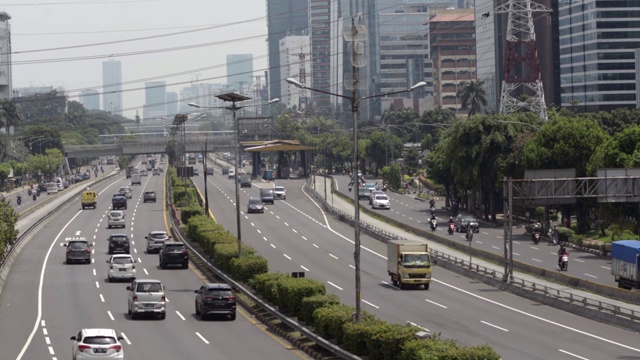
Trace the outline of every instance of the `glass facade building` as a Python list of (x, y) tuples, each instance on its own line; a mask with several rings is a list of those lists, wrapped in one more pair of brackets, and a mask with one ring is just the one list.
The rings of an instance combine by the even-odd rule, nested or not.
[(113, 60), (109, 60), (102, 63), (103, 77), (103, 92), (102, 99), (103, 97), (102, 106), (103, 110), (114, 114), (121, 115), (123, 106), (122, 99), (122, 70), (120, 61)]
[(561, 96), (562, 106), (574, 108), (580, 111), (607, 111), (622, 107), (633, 108), (637, 106), (638, 92), (636, 84), (637, 69), (636, 62), (636, 49), (640, 49), (640, 1), (620, 1), (588, 0), (579, 1), (560, 0), (558, 6)]

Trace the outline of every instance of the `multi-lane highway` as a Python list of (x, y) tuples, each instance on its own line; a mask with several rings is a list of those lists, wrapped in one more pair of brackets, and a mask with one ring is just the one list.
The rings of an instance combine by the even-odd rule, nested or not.
[[(558, 247), (549, 245), (545, 240), (536, 245), (532, 242), (530, 234), (524, 234), (524, 228), (513, 228), (513, 250), (514, 260), (547, 269), (557, 269)], [(611, 286), (618, 286), (610, 272), (611, 260), (608, 258), (569, 249), (570, 257), (569, 269), (567, 275)], [(404, 195), (388, 191), (387, 194), (391, 201), (391, 210), (378, 210), (384, 215), (411, 226), (428, 229), (429, 209), (429, 203), (415, 200), (413, 195)], [(473, 246), (480, 249), (500, 255), (504, 254), (504, 233), (503, 228), (485, 228), (481, 226), (480, 233), (473, 235)], [(436, 231), (440, 236), (450, 237), (466, 244), (465, 234), (457, 233), (447, 235), (447, 225), (451, 213), (441, 210), (437, 210), (438, 224)], [(349, 197), (348, 187), (349, 176), (334, 176), (338, 190)], [(360, 200), (361, 206), (369, 207), (367, 200)]]
[[(445, 338), (459, 339), (464, 346), (489, 343), (506, 359), (610, 359), (640, 356), (640, 347), (636, 346), (637, 334), (570, 314), (505, 293), (439, 268), (434, 271), (435, 282), (429, 291), (401, 291), (389, 285), (386, 272), (385, 245), (363, 234), (362, 239), (362, 296), (364, 309), (386, 320), (398, 323), (412, 322), (433, 332), (441, 332)], [(353, 304), (355, 298), (353, 289), (352, 228), (327, 216), (301, 191), (303, 180), (280, 180), (275, 183), (287, 187), (287, 199), (267, 206), (264, 214), (246, 214), (246, 204), (249, 196), (259, 197), (259, 187), (269, 187), (274, 185), (255, 180), (251, 189), (241, 189), (242, 239), (268, 259), (271, 271), (305, 271), (307, 276), (323, 282), (329, 291), (338, 294), (345, 304)], [(216, 175), (208, 177), (209, 201), (217, 221), (235, 233), (234, 183), (216, 169)], [(193, 178), (200, 189), (204, 189), (203, 176)]]
[[(0, 297), (0, 344), (3, 359), (69, 359), (71, 355), (71, 337), (83, 328), (94, 327), (113, 328), (124, 337), (125, 359), (298, 359), (307, 357), (266, 331), (240, 308), (236, 321), (219, 320), (201, 321), (194, 316), (194, 292), (204, 281), (194, 270), (159, 270), (158, 255), (145, 254), (145, 235), (152, 230), (166, 230), (163, 208), (163, 176), (147, 176), (141, 186), (132, 186), (133, 194), (126, 212), (126, 229), (107, 229), (107, 217), (111, 197), (119, 188), (130, 184), (124, 175), (94, 187), (100, 193), (97, 209), (81, 210), (79, 202), (67, 207), (38, 232), (16, 260)], [(107, 236), (113, 233), (126, 233), (132, 240), (131, 254), (139, 261), (136, 265), (137, 277), (159, 279), (165, 284), (168, 302), (166, 320), (130, 320), (127, 314), (127, 300), (126, 283), (107, 283)], [(93, 262), (87, 265), (65, 265), (65, 240), (75, 237), (83, 237), (95, 242)], [(145, 190), (155, 190), (159, 200), (155, 203), (142, 203), (142, 195)]]

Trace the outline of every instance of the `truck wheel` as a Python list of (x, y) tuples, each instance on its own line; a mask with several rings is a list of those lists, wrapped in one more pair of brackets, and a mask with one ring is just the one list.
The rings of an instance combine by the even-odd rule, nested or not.
[(426, 284), (424, 284), (424, 290), (429, 290), (429, 288), (430, 284), (428, 283)]
[(392, 285), (397, 287), (398, 285), (398, 281), (392, 278)]
[(399, 280), (399, 285), (400, 289), (404, 290), (405, 288), (406, 290), (406, 285), (404, 283), (403, 284), (401, 280)]

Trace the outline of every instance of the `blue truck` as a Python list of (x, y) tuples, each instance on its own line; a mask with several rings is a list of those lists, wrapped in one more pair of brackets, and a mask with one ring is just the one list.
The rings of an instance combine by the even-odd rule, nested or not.
[(621, 240), (612, 243), (612, 254), (611, 273), (615, 276), (615, 280), (618, 284), (618, 287), (627, 290), (640, 289), (640, 241), (636, 240)]

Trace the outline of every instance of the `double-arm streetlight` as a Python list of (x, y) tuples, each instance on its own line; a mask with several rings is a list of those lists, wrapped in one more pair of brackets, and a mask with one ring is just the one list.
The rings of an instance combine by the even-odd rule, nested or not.
[[(344, 95), (307, 87), (291, 77), (285, 80), (290, 84), (299, 88), (334, 96), (343, 98), (349, 100), (351, 104), (353, 127), (353, 151), (352, 174), (354, 180), (357, 181), (358, 167), (358, 150), (357, 127), (357, 115), (359, 103), (363, 100), (410, 92), (428, 85), (423, 81), (417, 83), (408, 89), (404, 90), (385, 93), (361, 97), (357, 97), (357, 86), (355, 86), (351, 96)], [(358, 191), (353, 192), (354, 200), (354, 236), (355, 250), (354, 254), (355, 272), (355, 287), (356, 309), (355, 320), (359, 322), (361, 319), (361, 309), (360, 250), (361, 246), (360, 239), (359, 200)]]
[[(237, 178), (238, 176), (238, 165), (240, 162), (240, 153), (238, 137), (239, 135), (239, 126), (236, 115), (236, 111), (246, 107), (255, 106), (260, 106), (265, 104), (257, 104), (246, 106), (238, 106), (237, 103), (243, 101), (250, 100), (251, 98), (235, 93), (226, 93), (228, 94), (217, 95), (216, 97), (221, 100), (226, 102), (230, 102), (232, 106), (224, 106), (220, 107), (210, 106), (204, 106), (194, 103), (188, 103), (188, 105), (196, 108), (211, 109), (226, 109), (232, 111), (235, 129), (234, 134), (234, 141), (235, 155), (234, 168), (236, 179), (234, 179), (235, 185), (235, 192), (236, 214), (238, 246), (238, 256), (242, 255), (241, 219), (239, 182)], [(280, 99), (276, 98), (267, 102), (269, 105), (280, 101)], [(205, 194), (207, 191), (205, 188)]]

